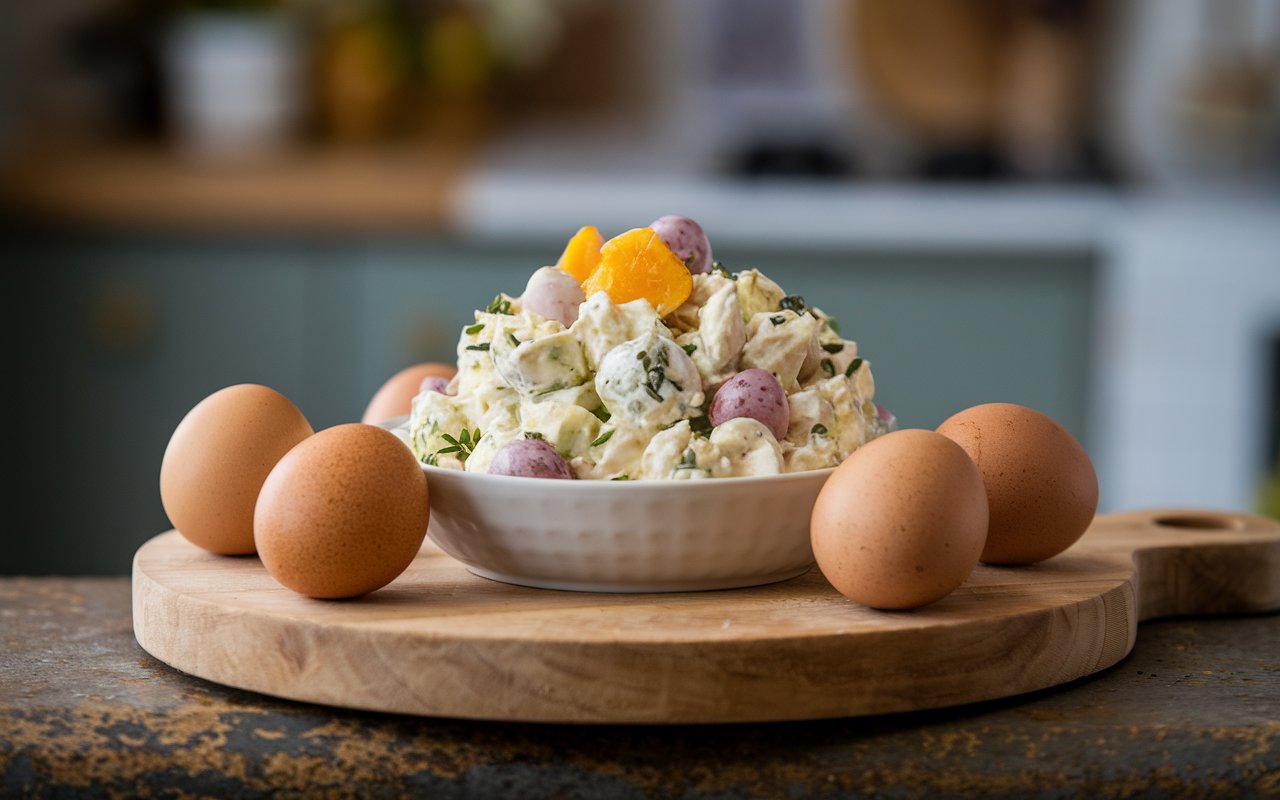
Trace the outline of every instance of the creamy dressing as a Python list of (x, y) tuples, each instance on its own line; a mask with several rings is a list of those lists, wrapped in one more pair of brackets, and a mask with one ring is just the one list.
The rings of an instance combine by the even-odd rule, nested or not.
[[(859, 359), (856, 342), (840, 338), (824, 313), (785, 293), (777, 284), (754, 269), (732, 274), (721, 272), (694, 275), (691, 297), (663, 320), (645, 299), (615, 305), (603, 291), (587, 297), (570, 327), (521, 307), (520, 299), (500, 294), (489, 310), (475, 312), (475, 323), (464, 328), (457, 348), (459, 372), (445, 395), (428, 390), (415, 398), (404, 436), (418, 459), (441, 467), (485, 473), (501, 447), (520, 437), (541, 438), (561, 453), (577, 478), (607, 480), (679, 480), (777, 474), (830, 467), (883, 431), (873, 401), (874, 383), (869, 362)], [(790, 426), (780, 442), (762, 422), (746, 417), (732, 418), (713, 428), (705, 417), (711, 396), (729, 378), (753, 367), (776, 375), (787, 396)]]

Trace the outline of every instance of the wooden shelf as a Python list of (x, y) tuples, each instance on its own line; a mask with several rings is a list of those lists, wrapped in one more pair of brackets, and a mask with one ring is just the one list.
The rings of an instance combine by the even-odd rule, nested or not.
[(0, 203), (19, 216), (96, 228), (202, 232), (229, 230), (244, 232), (318, 231), (347, 233), (438, 232), (451, 228), (454, 188), (470, 161), (470, 152), (460, 146), (431, 149), (347, 151), (302, 151), (266, 160), (241, 163), (216, 163), (188, 158), (157, 148), (107, 149), (29, 153), (0, 169)]

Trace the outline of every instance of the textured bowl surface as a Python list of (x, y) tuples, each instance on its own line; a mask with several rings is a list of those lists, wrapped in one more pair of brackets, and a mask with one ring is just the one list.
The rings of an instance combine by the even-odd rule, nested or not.
[(655, 592), (723, 589), (764, 584), (798, 576), (813, 564), (808, 528), (813, 504), (831, 469), (775, 476), (684, 481), (591, 481), (538, 479), (467, 473), (424, 465), (430, 489), (430, 539), (476, 574), (499, 581), (542, 588), (605, 592)]

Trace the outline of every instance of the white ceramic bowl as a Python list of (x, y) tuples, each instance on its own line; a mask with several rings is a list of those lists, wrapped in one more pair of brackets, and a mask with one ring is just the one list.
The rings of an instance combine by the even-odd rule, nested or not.
[(605, 592), (660, 592), (722, 589), (757, 585), (788, 579), (806, 572), (814, 562), (808, 530), (813, 504), (831, 469), (775, 476), (678, 481), (606, 481), (538, 479), (468, 473), (423, 465), (429, 484), (431, 514), (428, 535), (441, 549), (464, 563), (473, 573), (503, 582), (542, 588)]

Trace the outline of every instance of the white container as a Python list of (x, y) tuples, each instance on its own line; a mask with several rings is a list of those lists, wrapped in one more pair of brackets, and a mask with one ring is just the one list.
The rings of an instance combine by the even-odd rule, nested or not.
[(169, 114), (179, 148), (188, 154), (220, 158), (254, 156), (277, 152), (290, 144), (301, 105), (297, 45), (287, 20), (276, 14), (219, 14), (211, 12), (186, 16), (169, 31), (164, 54)]
[(469, 473), (423, 465), (429, 484), (431, 514), (428, 535), (445, 552), (464, 563), (471, 572), (497, 581), (541, 588), (599, 592), (665, 592), (724, 589), (765, 584), (799, 576), (813, 565), (808, 526), (814, 501), (832, 469), (772, 476), (678, 481), (607, 481), (542, 479)]

